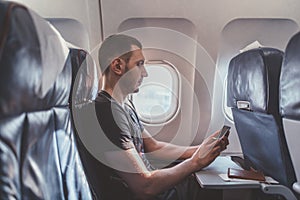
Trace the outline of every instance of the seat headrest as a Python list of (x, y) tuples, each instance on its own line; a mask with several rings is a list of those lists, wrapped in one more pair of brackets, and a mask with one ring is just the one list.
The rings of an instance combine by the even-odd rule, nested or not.
[(48, 22), (32, 11), (21, 5), (11, 2), (3, 2), (0, 6), (1, 13), (0, 14), (0, 37), (1, 35), (0, 51), (0, 117), (15, 115), (20, 113), (46, 109), (54, 106), (67, 105), (70, 93), (71, 75), (71, 64), (69, 54), (69, 50), (64, 41), (56, 29)]
[[(100, 72), (95, 63), (92, 57), (84, 51), (76, 52), (78, 51), (71, 51), (71, 55), (73, 62), (77, 62), (76, 66), (80, 67), (75, 70), (73, 66), (73, 73), (72, 96), (72, 105), (80, 106), (91, 101), (95, 99), (97, 94), (98, 88), (98, 84)], [(89, 38), (88, 33), (82, 23), (74, 19), (62, 18), (46, 18), (61, 34), (63, 38), (73, 46), (82, 48), (86, 50), (89, 49)]]
[(278, 112), (278, 89), (280, 70), (282, 62), (283, 52), (277, 49), (264, 47), (265, 48), (257, 48), (246, 51), (234, 57), (230, 62), (228, 70), (227, 83), (227, 104), (229, 107), (240, 108), (240, 103), (247, 103), (247, 109), (264, 113), (272, 113), (274, 110)]
[(66, 18), (46, 18), (60, 33), (65, 40), (74, 45), (80, 48), (87, 50), (89, 50), (89, 36), (87, 31), (83, 24), (78, 21), (74, 19)]
[(300, 91), (299, 93), (300, 87), (300, 31), (290, 39), (286, 48), (284, 57), (280, 79), (280, 112), (283, 117), (295, 120), (300, 120)]
[(98, 91), (98, 86), (99, 78), (101, 73), (100, 70), (95, 63), (92, 57), (84, 51), (80, 51), (80, 53), (79, 53), (75, 51), (71, 51), (71, 56), (74, 63), (76, 59), (78, 68), (76, 70), (73, 66), (73, 76), (72, 81), (73, 79), (72, 88), (72, 98), (71, 102), (73, 106), (78, 106), (80, 107), (85, 104), (88, 103), (92, 102), (96, 98)]

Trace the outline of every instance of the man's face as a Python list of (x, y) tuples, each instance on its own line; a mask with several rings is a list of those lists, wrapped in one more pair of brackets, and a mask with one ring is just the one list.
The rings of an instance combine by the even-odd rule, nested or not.
[(140, 49), (136, 46), (132, 46), (133, 51), (128, 63), (125, 64), (125, 72), (121, 78), (119, 84), (123, 91), (129, 94), (130, 93), (138, 92), (140, 86), (143, 80), (143, 78), (148, 76), (147, 72), (144, 66), (144, 63), (145, 59), (143, 55), (142, 50)]

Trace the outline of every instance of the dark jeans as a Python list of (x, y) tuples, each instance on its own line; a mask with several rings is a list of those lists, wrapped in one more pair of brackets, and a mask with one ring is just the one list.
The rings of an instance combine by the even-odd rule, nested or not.
[[(191, 175), (187, 178), (174, 187), (164, 192), (152, 199), (153, 200), (222, 200), (223, 195), (222, 190), (210, 189), (212, 190), (206, 189), (202, 189), (194, 176)], [(107, 189), (102, 193), (105, 194), (101, 199), (110, 200), (120, 200), (118, 199), (127, 200), (131, 200), (136, 199), (132, 193), (131, 193), (126, 185), (124, 185), (120, 179), (111, 179), (107, 185)]]
[(222, 194), (222, 190), (210, 189), (202, 189), (194, 176), (192, 175), (187, 178), (176, 186), (165, 192), (164, 192), (155, 198), (155, 200), (222, 200), (223, 195)]

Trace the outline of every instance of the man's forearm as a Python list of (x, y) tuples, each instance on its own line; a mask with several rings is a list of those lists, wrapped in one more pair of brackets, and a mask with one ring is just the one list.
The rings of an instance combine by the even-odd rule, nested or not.
[(185, 159), (190, 158), (194, 153), (197, 150), (198, 146), (185, 147), (163, 142), (157, 142), (157, 146), (156, 146), (155, 150), (154, 150), (150, 152), (146, 152), (150, 154), (149, 155), (158, 159), (170, 160)]
[[(199, 164), (191, 159), (187, 159), (181, 163), (171, 168), (161, 169), (150, 172), (150, 174), (144, 175), (146, 174), (134, 175), (140, 177), (139, 181), (138, 182), (140, 183), (135, 182), (135, 184), (131, 186), (129, 185), (137, 197), (144, 198), (149, 198), (159, 194), (160, 193), (169, 189), (177, 184), (192, 173), (202, 168)], [(122, 174), (124, 175), (121, 175), (125, 180), (127, 175)], [(132, 175), (129, 175), (128, 178), (132, 179)]]

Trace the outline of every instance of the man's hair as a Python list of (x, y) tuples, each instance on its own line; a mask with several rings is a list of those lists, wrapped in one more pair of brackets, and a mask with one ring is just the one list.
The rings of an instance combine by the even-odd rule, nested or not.
[(108, 68), (108, 67), (115, 58), (119, 58), (125, 59), (126, 62), (128, 62), (132, 54), (132, 45), (135, 45), (141, 49), (142, 45), (137, 39), (127, 35), (121, 34), (116, 34), (108, 37), (104, 40), (99, 50), (98, 55), (99, 62), (102, 73), (106, 73)]

